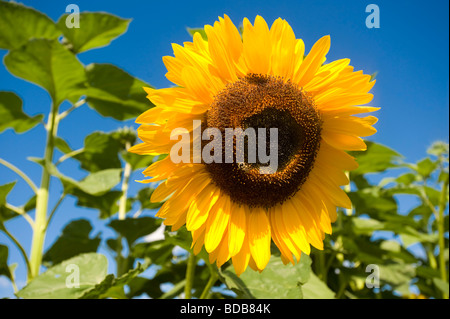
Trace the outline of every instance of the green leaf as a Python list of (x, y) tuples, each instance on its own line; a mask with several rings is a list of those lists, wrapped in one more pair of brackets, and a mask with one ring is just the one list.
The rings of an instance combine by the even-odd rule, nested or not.
[(121, 169), (107, 169), (90, 174), (85, 178), (79, 182), (75, 182), (75, 186), (86, 193), (93, 195), (99, 195), (103, 194), (111, 189), (119, 183), (121, 179)]
[(437, 278), (433, 278), (433, 282), (438, 289), (441, 290), (442, 293), (447, 295), (448, 297), (449, 293), (449, 283), (442, 280), (443, 279)]
[(354, 217), (356, 218), (352, 218), (352, 221), (354, 229), (355, 234), (362, 234), (371, 235), (374, 231), (378, 230), (382, 230), (385, 229), (385, 224), (379, 221), (374, 219), (364, 218), (360, 218)]
[(12, 274), (9, 267), (8, 266), (7, 262), (8, 260), (8, 247), (0, 244), (0, 276), (5, 276), (11, 280), (13, 279)]
[(42, 121), (44, 115), (38, 115), (31, 117), (24, 113), (22, 107), (22, 101), (19, 96), (12, 92), (0, 91), (0, 133), (9, 128), (11, 128), (17, 133), (22, 133), (27, 131), (31, 129)]
[[(93, 289), (104, 280), (107, 274), (108, 263), (107, 258), (103, 255), (95, 253), (88, 253), (74, 257), (48, 269), (47, 271), (34, 279), (26, 286), (16, 294), (18, 297), (28, 299), (76, 299), (82, 297), (84, 294)], [(76, 285), (78, 279), (79, 286)]]
[(206, 42), (208, 40), (207, 35), (204, 29), (205, 28), (191, 28), (187, 27), (186, 29), (188, 33), (192, 36), (194, 36), (194, 34), (198, 32)]
[(117, 203), (122, 194), (122, 191), (109, 191), (103, 194), (96, 196), (88, 194), (76, 188), (71, 188), (67, 190), (69, 193), (77, 198), (77, 201), (76, 205), (83, 207), (91, 208), (95, 209), (99, 211), (99, 218), (103, 219), (108, 218), (112, 216), (118, 212), (118, 205)]
[(310, 276), (310, 271), (311, 259), (306, 255), (302, 254), (299, 264), (293, 266), (292, 264), (284, 265), (279, 257), (272, 256), (266, 268), (260, 273), (248, 269), (238, 277), (234, 271), (233, 267), (230, 267), (220, 273), (222, 276), (228, 288), (236, 292), (241, 298), (252, 299), (293, 299), (302, 298), (302, 290), (301, 286), (307, 282)]
[(86, 137), (84, 141), (84, 151), (73, 157), (81, 162), (81, 167), (91, 172), (96, 172), (101, 170), (121, 167), (121, 163), (117, 153), (121, 150), (121, 146), (118, 142), (111, 134), (100, 132), (94, 132)]
[(18, 48), (33, 38), (57, 39), (62, 32), (58, 29), (53, 21), (44, 14), (38, 11), (24, 5), (11, 2), (0, 1), (0, 49), (5, 49), (9, 50)]
[(142, 264), (138, 263), (137, 267), (128, 271), (128, 272), (121, 276), (117, 278), (111, 274), (107, 276), (101, 283), (97, 284), (94, 288), (90, 290), (85, 292), (81, 299), (99, 299), (111, 297), (112, 298), (126, 298), (126, 297), (123, 291), (123, 287), (133, 280), (136, 276), (143, 272), (148, 268), (148, 264)]
[(352, 171), (351, 174), (356, 175), (360, 175), (370, 173), (375, 173), (382, 172), (388, 169), (398, 167), (397, 161), (400, 159), (401, 155), (395, 151), (383, 145), (372, 142), (366, 141), (367, 146), (367, 150), (363, 152), (351, 152), (352, 155), (355, 156), (358, 162), (359, 166), (356, 170)]
[(0, 206), (5, 205), (7, 196), (14, 186), (15, 186), (16, 182), (13, 182), (3, 185), (0, 186)]
[(425, 158), (417, 163), (417, 172), (424, 178), (428, 178), (437, 167), (438, 169), (439, 164), (436, 160), (436, 162), (431, 160), (430, 158)]
[(384, 281), (388, 283), (393, 286), (400, 286), (404, 284), (409, 284), (411, 280), (415, 277), (416, 272), (415, 271), (415, 267), (411, 265), (407, 264), (399, 264), (393, 263), (391, 264), (384, 264), (378, 265), (379, 267), (380, 280)]
[(124, 151), (123, 153), (122, 151), (122, 157), (125, 161), (131, 165), (132, 170), (135, 170), (148, 167), (149, 166), (154, 162), (156, 156), (148, 155), (141, 155), (129, 152)]
[(321, 280), (311, 271), (309, 280), (304, 284), (302, 285), (303, 299), (335, 299), (335, 293)]
[(69, 51), (60, 43), (56, 40), (34, 39), (28, 42), (22, 47), (12, 50), (5, 56), (4, 61), (6, 67), (12, 74), (23, 79), (34, 83), (47, 90), (55, 104), (58, 105), (66, 99), (74, 103), (85, 93), (85, 85), (86, 79), (85, 72), (83, 67), (74, 54)]
[(170, 259), (174, 245), (164, 240), (160, 240), (158, 241), (142, 243), (134, 245), (132, 251), (131, 255), (136, 258), (147, 259), (151, 260), (152, 264), (163, 264), (165, 261)]
[(96, 252), (100, 243), (101, 239), (98, 235), (94, 238), (91, 239), (89, 236), (92, 230), (92, 227), (89, 221), (84, 219), (72, 220), (63, 230), (61, 235), (47, 251), (44, 255), (43, 260), (46, 264), (52, 265), (57, 264), (65, 260), (80, 254), (85, 253)]
[(128, 284), (130, 290), (127, 296), (131, 298), (139, 296), (145, 293), (150, 297), (155, 299), (160, 297), (163, 293), (160, 288), (160, 284), (155, 282), (151, 279), (137, 276), (131, 280)]
[(113, 220), (107, 225), (112, 228), (124, 237), (125, 237), (130, 247), (136, 240), (142, 237), (152, 233), (160, 226), (160, 220), (152, 217), (142, 217), (138, 218), (127, 218), (123, 220)]
[(121, 169), (109, 169), (103, 170), (89, 174), (85, 178), (80, 181), (76, 181), (71, 178), (66, 176), (59, 172), (53, 164), (47, 164), (46, 169), (48, 169), (51, 174), (59, 178), (63, 184), (65, 193), (72, 194), (73, 192), (73, 188), (76, 188), (87, 194), (97, 196), (104, 194), (110, 190), (120, 182), (121, 178)]
[(137, 195), (137, 200), (139, 200), (141, 207), (142, 210), (147, 209), (155, 209), (159, 208), (162, 204), (163, 203), (154, 203), (150, 201), (151, 196), (154, 190), (154, 189), (149, 187), (145, 187), (141, 189), (140, 189)]
[(5, 221), (14, 217), (18, 215), (5, 206), (7, 202), (6, 200), (7, 196), (14, 186), (15, 186), (16, 182), (15, 181), (4, 185), (0, 185), (0, 222)]
[(123, 19), (108, 13), (98, 12), (82, 12), (79, 16), (80, 28), (67, 28), (66, 24), (66, 20), (69, 15), (67, 14), (61, 16), (57, 24), (63, 32), (64, 36), (71, 45), (71, 50), (76, 53), (84, 52), (84, 51), (109, 45), (112, 40), (126, 32), (129, 24), (131, 20)]
[(142, 87), (151, 87), (149, 85), (115, 66), (110, 64), (89, 64), (86, 68), (89, 86), (88, 87), (86, 100), (88, 105), (104, 116), (112, 117), (118, 120), (126, 120), (134, 118), (150, 108), (154, 106), (150, 101), (146, 99), (146, 94)]
[(54, 143), (55, 147), (63, 153), (65, 154), (69, 153), (73, 151), (66, 141), (60, 137), (57, 137), (54, 139)]
[(431, 155), (438, 156), (447, 156), (448, 158), (449, 150), (449, 144), (445, 142), (441, 141), (436, 141), (438, 142), (435, 142), (428, 148), (427, 153)]

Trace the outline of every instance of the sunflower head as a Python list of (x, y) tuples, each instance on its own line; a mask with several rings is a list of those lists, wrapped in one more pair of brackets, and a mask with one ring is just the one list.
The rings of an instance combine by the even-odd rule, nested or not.
[[(164, 57), (168, 79), (178, 86), (164, 89), (146, 89), (149, 99), (157, 106), (138, 117), (137, 122), (142, 124), (137, 132), (143, 142), (130, 150), (143, 155), (170, 154), (175, 146), (186, 145), (186, 141), (179, 141), (174, 133), (182, 129), (187, 135), (189, 154), (186, 161), (173, 161), (170, 156), (153, 164), (144, 171), (148, 182), (161, 182), (152, 195), (151, 201), (166, 200), (157, 215), (175, 231), (184, 225), (192, 233), (194, 254), (205, 247), (211, 263), (216, 262), (219, 267), (231, 258), (237, 274), (241, 274), (248, 266), (262, 272), (269, 260), (272, 241), (278, 248), (284, 263), (299, 261), (302, 252), (309, 254), (311, 245), (322, 250), (324, 236), (331, 233), (331, 223), (337, 219), (336, 207), (351, 208), (350, 200), (340, 187), (349, 183), (345, 172), (357, 168), (357, 163), (346, 151), (365, 150), (366, 146), (361, 137), (372, 135), (377, 131), (371, 126), (378, 120), (372, 116), (354, 116), (359, 114), (373, 112), (378, 108), (361, 105), (371, 102), (372, 96), (369, 92), (375, 82), (361, 71), (355, 71), (347, 59), (324, 63), (330, 47), (330, 36), (325, 36), (317, 41), (306, 56), (304, 42), (297, 38), (288, 23), (280, 18), (269, 28), (263, 17), (257, 16), (253, 24), (245, 17), (242, 36), (226, 14), (212, 25), (205, 26), (207, 41), (198, 33), (183, 46), (173, 45), (174, 57)], [(196, 160), (196, 154), (208, 155), (210, 160)]]

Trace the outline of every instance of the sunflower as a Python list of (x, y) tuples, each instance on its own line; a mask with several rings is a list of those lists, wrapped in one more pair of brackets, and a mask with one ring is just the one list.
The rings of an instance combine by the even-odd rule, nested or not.
[(223, 132), (227, 128), (278, 128), (278, 169), (268, 174), (259, 174), (265, 163), (248, 161), (228, 163), (193, 161), (175, 163), (169, 156), (152, 164), (143, 173), (150, 178), (142, 182), (161, 182), (150, 198), (154, 202), (166, 200), (157, 214), (174, 231), (185, 225), (192, 235), (192, 250), (197, 255), (204, 246), (209, 255), (209, 261), (219, 267), (231, 258), (238, 276), (248, 267), (261, 272), (270, 260), (272, 241), (278, 247), (284, 264), (299, 262), (301, 253), (310, 254), (311, 246), (322, 250), (325, 234), (332, 234), (331, 223), (337, 219), (336, 207), (351, 208), (351, 202), (340, 186), (350, 183), (344, 172), (358, 168), (355, 159), (345, 152), (366, 150), (366, 145), (360, 136), (369, 136), (377, 131), (371, 126), (378, 120), (372, 116), (353, 116), (376, 111), (376, 107), (360, 106), (370, 102), (374, 96), (368, 93), (376, 82), (361, 71), (354, 71), (348, 58), (325, 63), (330, 46), (330, 36), (325, 36), (318, 40), (306, 56), (304, 41), (296, 38), (290, 25), (281, 18), (275, 20), (270, 29), (263, 17), (257, 16), (253, 24), (245, 17), (242, 35), (226, 14), (212, 25), (205, 25), (206, 41), (199, 33), (195, 33), (192, 42), (185, 42), (183, 46), (173, 44), (174, 57), (166, 56), (163, 61), (168, 70), (166, 77), (177, 86), (161, 89), (145, 88), (149, 99), (157, 106), (141, 114), (135, 121), (140, 124), (138, 135), (143, 142), (131, 148), (132, 152), (151, 155), (169, 154), (178, 140), (172, 137), (175, 129), (184, 127), (191, 135), (197, 128), (194, 123), (200, 123), (204, 128), (216, 128)]

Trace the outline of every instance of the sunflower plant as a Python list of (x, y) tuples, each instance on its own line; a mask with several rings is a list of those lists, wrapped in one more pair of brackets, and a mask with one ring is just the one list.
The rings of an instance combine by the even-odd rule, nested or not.
[[(130, 298), (145, 296), (156, 299), (195, 298), (448, 298), (448, 144), (438, 141), (430, 147), (426, 158), (416, 163), (409, 163), (389, 147), (361, 139), (375, 134), (377, 118), (370, 114), (381, 109), (370, 105), (375, 78), (351, 67), (349, 58), (326, 62), (326, 55), (331, 49), (331, 38), (325, 35), (310, 47), (297, 37), (287, 21), (279, 18), (270, 25), (259, 15), (252, 22), (246, 18), (238, 28), (227, 15), (200, 29), (188, 29), (193, 41), (172, 45), (174, 54), (163, 58), (172, 87), (157, 89), (114, 65), (96, 63), (85, 65), (77, 58), (79, 53), (109, 45), (128, 29), (130, 21), (107, 13), (87, 12), (79, 14), (83, 28), (67, 28), (65, 14), (56, 22), (31, 7), (0, 1), (0, 48), (6, 50), (4, 65), (12, 75), (37, 85), (48, 92), (50, 104), (45, 113), (29, 116), (22, 109), (22, 99), (17, 93), (0, 91), (0, 133), (9, 128), (20, 134), (40, 130), (47, 132), (42, 158), (28, 158), (38, 165), (42, 173), (39, 184), (1, 155), (1, 169), (16, 173), (31, 189), (31, 198), (13, 206), (7, 199), (8, 194), (15, 191), (16, 181), (0, 181), (0, 275), (9, 279), (18, 298)], [(79, 139), (83, 147), (74, 150), (59, 132), (80, 107), (88, 107), (100, 115), (117, 120), (117, 130), (110, 132), (97, 131)], [(45, 240), (51, 221), (68, 197), (74, 198), (77, 206), (96, 210), (100, 215), (89, 220), (70, 216), (60, 234), (49, 246)], [(29, 253), (9, 228), (10, 221), (20, 219), (33, 232)], [(11, 249), (17, 249), (23, 260), (25, 283), (19, 287), (14, 265), (8, 261)], [(399, 196), (411, 197), (417, 205), (405, 213), (399, 210)], [(270, 135), (250, 145), (251, 132), (262, 128)], [(269, 167), (264, 149), (276, 152), (276, 169)], [(107, 228), (114, 237), (93, 233), (93, 225)], [(252, 147), (265, 159), (252, 160), (249, 153)], [(137, 131), (123, 123), (131, 119), (140, 125)], [(178, 149), (189, 149), (188, 156), (179, 161)], [(74, 163), (82, 174), (76, 174), (66, 163)], [(244, 156), (240, 157), (239, 136), (243, 142)], [(187, 134), (187, 140), (180, 139), (180, 130)], [(226, 140), (228, 129), (235, 135)], [(112, 262), (116, 271), (108, 274)]]

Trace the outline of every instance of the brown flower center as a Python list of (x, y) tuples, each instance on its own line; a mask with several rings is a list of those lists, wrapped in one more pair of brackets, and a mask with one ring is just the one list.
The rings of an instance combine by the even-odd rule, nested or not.
[[(222, 163), (205, 164), (215, 184), (223, 191), (229, 195), (234, 202), (254, 207), (270, 207), (281, 203), (295, 194), (306, 180), (313, 166), (320, 145), (322, 121), (312, 99), (300, 88), (296, 85), (277, 77), (266, 75), (249, 74), (245, 77), (229, 85), (218, 94), (206, 115), (206, 127), (217, 128), (222, 132), (222, 149), (227, 149), (225, 128), (240, 129), (245, 130), (252, 127), (258, 136), (258, 129), (265, 129), (265, 140), (256, 139), (256, 149), (254, 144), (255, 140), (244, 134), (244, 162), (237, 162), (237, 144), (236, 139), (239, 134), (234, 137), (232, 162), (226, 160), (224, 151)], [(251, 150), (263, 148), (268, 155), (270, 151), (270, 143), (277, 142), (277, 169), (268, 174), (261, 174), (261, 169), (271, 164), (258, 158), (255, 162), (248, 155)], [(272, 136), (271, 131), (273, 127), (277, 129), (278, 136)]]

